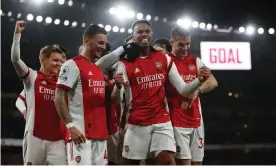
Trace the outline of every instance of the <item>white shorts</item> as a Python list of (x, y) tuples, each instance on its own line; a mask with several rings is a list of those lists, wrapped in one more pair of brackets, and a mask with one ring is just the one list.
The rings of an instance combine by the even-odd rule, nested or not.
[(117, 153), (118, 137), (118, 132), (114, 134), (109, 136), (109, 140), (107, 142), (107, 147), (108, 157), (108, 161), (110, 161), (116, 163)]
[(173, 128), (171, 122), (167, 122), (165, 123), (155, 124), (147, 126), (130, 125), (127, 125), (126, 134), (125, 133), (123, 152), (122, 154), (124, 158), (135, 160), (140, 160), (150, 158), (152, 154), (156, 157), (158, 153), (165, 150), (168, 151), (176, 152), (176, 145), (174, 137)]
[(24, 165), (45, 165), (46, 163), (49, 165), (67, 165), (66, 156), (66, 148), (64, 140), (56, 141), (49, 141), (38, 138), (27, 132), (23, 140), (23, 157)]
[(193, 161), (203, 161), (204, 153), (204, 126), (201, 126), (197, 128), (188, 128), (174, 127), (174, 131), (177, 147), (176, 159), (190, 159)]
[(67, 144), (67, 153), (68, 165), (107, 165), (108, 163), (107, 150), (107, 141), (105, 140), (86, 140), (86, 142), (79, 145), (75, 145), (72, 141), (68, 143)]

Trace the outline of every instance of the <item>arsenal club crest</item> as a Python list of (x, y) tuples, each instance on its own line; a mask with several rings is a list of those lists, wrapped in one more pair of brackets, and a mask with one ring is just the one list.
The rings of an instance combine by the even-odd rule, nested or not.
[(155, 62), (156, 68), (158, 69), (162, 69), (162, 62)]
[(80, 163), (81, 159), (81, 156), (76, 156), (75, 159), (76, 162), (79, 163)]
[(193, 64), (189, 64), (188, 66), (190, 71), (194, 71), (195, 69), (195, 65)]

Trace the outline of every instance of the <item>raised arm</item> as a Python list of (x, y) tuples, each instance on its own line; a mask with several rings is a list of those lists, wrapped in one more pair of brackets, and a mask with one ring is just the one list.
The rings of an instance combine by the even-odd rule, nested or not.
[(119, 47), (117, 49), (110, 53), (106, 55), (99, 59), (96, 63), (96, 65), (102, 69), (103, 70), (105, 70), (111, 67), (116, 63), (119, 61), (120, 57), (124, 52), (124, 50), (123, 46)]
[(21, 60), (20, 55), (20, 43), (21, 33), (24, 29), (25, 25), (25, 22), (23, 21), (17, 21), (16, 23), (14, 36), (13, 39), (12, 47), (11, 52), (11, 60), (19, 77), (23, 79), (28, 76), (29, 72), (29, 70), (26, 64)]

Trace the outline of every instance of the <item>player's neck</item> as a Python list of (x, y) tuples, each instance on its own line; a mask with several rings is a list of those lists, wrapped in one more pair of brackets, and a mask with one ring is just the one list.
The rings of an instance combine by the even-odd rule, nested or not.
[(93, 63), (95, 58), (96, 58), (96, 55), (93, 55), (89, 52), (90, 53), (83, 51), (81, 55), (92, 63)]
[(49, 78), (56, 77), (56, 74), (54, 74), (45, 69), (46, 68), (41, 67), (39, 71), (47, 77)]
[(139, 55), (141, 56), (139, 57), (144, 57), (148, 56), (148, 55), (150, 51), (150, 47), (142, 47)]

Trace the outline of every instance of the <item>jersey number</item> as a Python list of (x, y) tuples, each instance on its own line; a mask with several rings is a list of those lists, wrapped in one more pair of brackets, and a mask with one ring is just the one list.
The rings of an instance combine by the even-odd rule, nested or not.
[(199, 138), (199, 145), (200, 143), (199, 147), (200, 149), (203, 148), (204, 144), (203, 142), (203, 138)]

